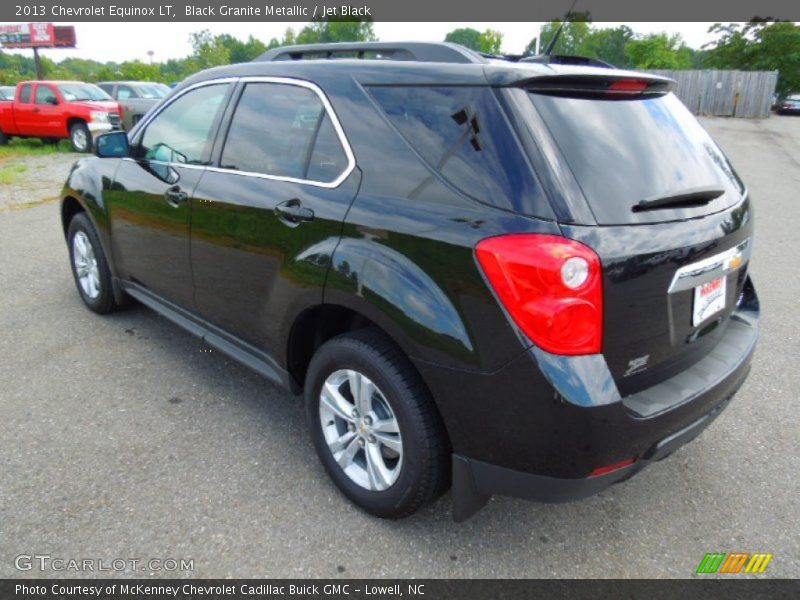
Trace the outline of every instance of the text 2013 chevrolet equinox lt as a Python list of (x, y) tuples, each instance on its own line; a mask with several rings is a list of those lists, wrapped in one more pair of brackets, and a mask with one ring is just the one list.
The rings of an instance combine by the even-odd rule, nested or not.
[(599, 66), (487, 58), (452, 44), (375, 44), (280, 47), (254, 62), (206, 70), (183, 82), (130, 132), (99, 136), (95, 154), (75, 164), (64, 189), (61, 215), (78, 292), (91, 311), (108, 314), (132, 296), (216, 348), (304, 397), (313, 444), (329, 476), (352, 502), (379, 517), (404, 517), (430, 502), (452, 485), (455, 519), (466, 519), (494, 493), (555, 502), (586, 497), (632, 475), (695, 437), (719, 414), (747, 376), (757, 337), (759, 305), (748, 271), (754, 219), (747, 190), (720, 149), (670, 90), (671, 80)]

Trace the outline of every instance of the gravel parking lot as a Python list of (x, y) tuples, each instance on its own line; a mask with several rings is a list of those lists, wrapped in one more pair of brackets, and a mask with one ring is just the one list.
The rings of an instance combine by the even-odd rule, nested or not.
[[(798, 323), (800, 288), (794, 253), (800, 251), (800, 118), (776, 117), (761, 121), (715, 119), (703, 121), (731, 157), (749, 187), (756, 207), (757, 235), (752, 271), (764, 310), (762, 337), (750, 378), (725, 413), (700, 438), (665, 461), (591, 499), (566, 505), (543, 505), (499, 497), (463, 525), (451, 522), (449, 496), (406, 521), (388, 522), (371, 518), (349, 504), (328, 480), (312, 449), (299, 400), (214, 352), (142, 306), (108, 317), (95, 316), (83, 307), (73, 285), (55, 202), (7, 210), (10, 191), (0, 187), (0, 357), (0, 577), (66, 575), (62, 573), (15, 570), (14, 556), (39, 553), (62, 558), (193, 558), (195, 571), (154, 575), (287, 577), (690, 577), (707, 551), (773, 552), (765, 577), (800, 577), (800, 483), (798, 479), (800, 329)], [(53, 188), (29, 190), (30, 201), (57, 195), (72, 157), (28, 158), (45, 162)]]

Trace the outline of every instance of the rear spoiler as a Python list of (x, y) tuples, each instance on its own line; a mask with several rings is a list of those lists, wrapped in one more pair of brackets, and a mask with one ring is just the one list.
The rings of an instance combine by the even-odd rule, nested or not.
[(550, 95), (593, 98), (622, 99), (634, 97), (641, 97), (660, 96), (672, 91), (675, 82), (670, 79), (635, 73), (614, 74), (610, 74), (540, 76), (519, 80), (513, 83), (513, 87), (522, 87), (532, 92)]

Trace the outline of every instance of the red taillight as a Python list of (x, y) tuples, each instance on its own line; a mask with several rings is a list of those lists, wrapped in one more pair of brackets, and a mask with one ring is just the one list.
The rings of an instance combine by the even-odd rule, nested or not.
[(608, 91), (621, 92), (629, 92), (633, 93), (645, 91), (649, 84), (647, 81), (634, 79), (620, 79), (611, 83), (607, 89)]
[(563, 237), (540, 234), (512, 234), (484, 239), (476, 245), (476, 255), (490, 285), (513, 320), (536, 345), (551, 353), (566, 355), (594, 354), (601, 352), (603, 308), (601, 263), (596, 253), (586, 245)]
[(590, 477), (602, 475), (610, 473), (629, 466), (635, 462), (635, 458), (631, 458), (620, 462), (605, 466), (596, 468), (590, 473)]

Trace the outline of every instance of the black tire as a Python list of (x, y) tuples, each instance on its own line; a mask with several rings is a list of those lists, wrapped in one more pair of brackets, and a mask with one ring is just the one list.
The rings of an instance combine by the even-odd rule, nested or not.
[(0, 146), (4, 146), (8, 144), (10, 139), (8, 135), (6, 134), (1, 130), (0, 131)]
[[(67, 234), (70, 263), (73, 275), (78, 292), (86, 306), (91, 310), (99, 314), (106, 314), (112, 312), (118, 308), (113, 293), (110, 270), (105, 256), (94, 227), (86, 214), (81, 212), (75, 215), (70, 222)], [(96, 262), (97, 272), (97, 294), (93, 296), (85, 290), (81, 282), (76, 263), (75, 237), (82, 233), (91, 245), (92, 253)]]
[(80, 122), (78, 123), (74, 123), (70, 128), (70, 141), (72, 148), (75, 152), (86, 153), (91, 152), (92, 148), (92, 135), (85, 123)]
[[(320, 347), (311, 360), (306, 378), (305, 395), (306, 412), (315, 448), (327, 472), (339, 489), (354, 503), (365, 511), (382, 518), (405, 518), (435, 500), (450, 487), (450, 447), (444, 427), (429, 392), (411, 363), (399, 348), (376, 329), (370, 328), (341, 335), (330, 340)], [(326, 441), (320, 414), (320, 398), (322, 385), (331, 375), (343, 369), (355, 370), (369, 378), (377, 387), (393, 412), (402, 438), (402, 461), (396, 481), (384, 490), (374, 491), (361, 486), (349, 477), (336, 461)]]

